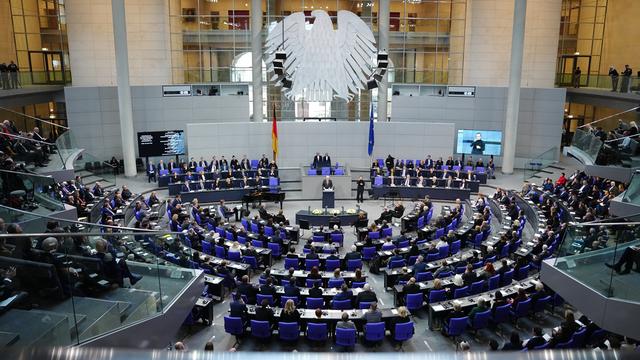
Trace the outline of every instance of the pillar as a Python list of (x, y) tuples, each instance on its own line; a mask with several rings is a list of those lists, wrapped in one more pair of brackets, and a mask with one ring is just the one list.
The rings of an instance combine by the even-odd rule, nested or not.
[(124, 172), (125, 176), (130, 177), (136, 176), (137, 172), (136, 167), (136, 155), (134, 143), (134, 133), (131, 97), (131, 91), (129, 79), (129, 73), (128, 52), (125, 7), (124, 0), (112, 0), (112, 15), (115, 51), (116, 73), (120, 126), (122, 145), (122, 151), (124, 162)]
[(253, 121), (262, 121), (263, 117), (262, 108), (263, 95), (262, 94), (262, 31), (262, 0), (252, 0), (251, 5), (251, 37), (252, 59), (252, 81)]
[[(384, 51), (389, 52), (389, 26), (390, 4), (390, 0), (379, 0), (378, 23), (378, 47), (379, 51)], [(378, 121), (387, 121), (387, 98), (388, 76), (388, 70), (380, 81), (378, 89), (378, 103), (377, 107)]]
[(512, 36), (510, 64), (509, 83), (507, 98), (507, 102), (506, 117), (504, 133), (502, 171), (505, 174), (512, 174), (514, 170), (518, 124), (520, 93), (524, 43), (526, 10), (527, 0), (515, 0)]

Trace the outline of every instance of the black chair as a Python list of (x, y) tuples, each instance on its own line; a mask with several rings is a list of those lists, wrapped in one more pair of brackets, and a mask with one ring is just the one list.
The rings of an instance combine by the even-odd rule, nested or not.
[(86, 162), (85, 165), (85, 170), (87, 171), (91, 171), (93, 170), (93, 166), (92, 162)]
[(140, 158), (136, 158), (136, 166), (138, 170), (144, 169), (145, 167), (142, 159)]
[(102, 167), (102, 163), (99, 161), (95, 161), (93, 164), (93, 168), (96, 170), (100, 170)]
[(119, 162), (119, 168), (120, 172), (124, 172), (124, 161), (122, 158)]

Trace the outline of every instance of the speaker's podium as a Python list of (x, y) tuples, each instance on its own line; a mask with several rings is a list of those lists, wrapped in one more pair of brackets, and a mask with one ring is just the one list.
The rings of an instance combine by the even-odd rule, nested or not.
[(322, 208), (334, 208), (335, 206), (335, 193), (333, 189), (324, 189), (322, 195)]

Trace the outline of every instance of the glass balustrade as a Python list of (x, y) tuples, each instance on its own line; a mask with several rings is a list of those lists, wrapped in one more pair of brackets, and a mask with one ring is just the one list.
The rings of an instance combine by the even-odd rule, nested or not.
[(629, 185), (623, 195), (622, 201), (628, 203), (637, 204), (635, 205), (640, 205), (640, 171), (636, 170), (633, 175), (630, 181)]
[(576, 224), (569, 226), (562, 242), (558, 249), (558, 254), (554, 266), (568, 275), (606, 297), (614, 297), (634, 301), (640, 301), (640, 289), (636, 286), (635, 281), (640, 269), (640, 222), (626, 223), (615, 219), (610, 221), (596, 224)]
[(20, 172), (4, 170), (0, 170), (0, 203), (12, 208), (28, 210), (36, 215), (49, 215), (54, 212), (64, 210), (65, 206), (59, 198), (57, 198), (53, 192), (55, 181), (52, 177)]
[(599, 153), (603, 145), (603, 141), (586, 128), (579, 128), (575, 130), (572, 141), (572, 146), (580, 150), (594, 163), (595, 163)]
[[(15, 278), (17, 286), (3, 304), (7, 307), (0, 316), (0, 332), (11, 341), (15, 347), (39, 346), (62, 346), (79, 345), (127, 325), (162, 314), (167, 308), (202, 271), (180, 266), (189, 264), (186, 260), (191, 252), (187, 249), (178, 249), (176, 260), (167, 261), (163, 254), (170, 253), (169, 246), (177, 246), (180, 234), (171, 234), (164, 232), (145, 232), (116, 229), (90, 224), (81, 224), (60, 220), (60, 226), (64, 232), (15, 235), (0, 234), (0, 244), (11, 252), (12, 257), (0, 255), (0, 269), (15, 269), (9, 276)], [(24, 245), (31, 246), (31, 250), (24, 250)]]
[(559, 155), (557, 147), (553, 147), (539, 155), (527, 160), (525, 164), (524, 173), (524, 179), (525, 181), (537, 174), (541, 170), (556, 162)]

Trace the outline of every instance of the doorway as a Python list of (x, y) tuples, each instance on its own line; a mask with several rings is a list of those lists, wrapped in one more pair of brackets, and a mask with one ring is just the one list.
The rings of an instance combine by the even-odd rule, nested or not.
[(29, 62), (32, 84), (66, 84), (66, 79), (64, 57), (63, 53), (58, 51), (29, 51)]
[(567, 86), (573, 86), (573, 74), (578, 66), (581, 69), (580, 86), (588, 86), (590, 79), (591, 55), (572, 55), (560, 55), (557, 67), (557, 77), (556, 82), (559, 87)]

